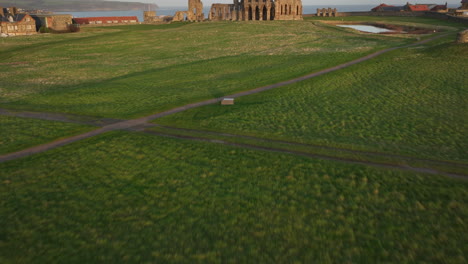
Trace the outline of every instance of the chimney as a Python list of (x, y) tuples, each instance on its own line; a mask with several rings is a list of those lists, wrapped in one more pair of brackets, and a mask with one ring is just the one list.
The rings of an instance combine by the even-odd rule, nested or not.
[(3, 7), (0, 6), (0, 17), (3, 17), (5, 15)]

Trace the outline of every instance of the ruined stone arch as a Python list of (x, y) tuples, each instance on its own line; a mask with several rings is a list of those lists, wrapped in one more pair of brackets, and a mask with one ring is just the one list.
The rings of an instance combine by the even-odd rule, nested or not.
[(255, 11), (255, 20), (260, 20), (260, 10), (259, 6), (256, 6)]
[(268, 10), (266, 6), (264, 4), (262, 12), (263, 17), (262, 20), (268, 20)]

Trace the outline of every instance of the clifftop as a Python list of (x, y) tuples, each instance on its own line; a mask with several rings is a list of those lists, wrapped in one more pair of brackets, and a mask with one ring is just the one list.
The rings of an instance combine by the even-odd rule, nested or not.
[(64, 12), (77, 11), (113, 11), (136, 10), (147, 10), (149, 5), (153, 11), (157, 7), (155, 4), (151, 4), (134, 2), (121, 2), (115, 1), (93, 0), (64, 0), (60, 1), (52, 0), (0, 0), (0, 6), (7, 7), (14, 6), (25, 9), (29, 10), (36, 9), (59, 12), (60, 11)]

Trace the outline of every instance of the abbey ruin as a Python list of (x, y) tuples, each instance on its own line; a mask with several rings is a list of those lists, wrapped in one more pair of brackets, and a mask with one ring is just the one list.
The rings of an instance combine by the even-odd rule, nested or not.
[(234, 0), (234, 4), (213, 4), (210, 11), (209, 20), (230, 20), (237, 21), (260, 20), (302, 20), (302, 0)]
[(188, 11), (177, 11), (173, 18), (173, 21), (204, 21), (203, 4), (201, 0), (189, 0), (188, 3)]
[[(213, 4), (211, 7), (208, 19), (215, 21), (221, 21), (225, 20), (238, 21), (261, 20), (303, 20), (302, 13), (303, 13), (302, 0), (234, 0), (233, 4)], [(204, 20), (203, 7), (201, 0), (188, 0), (189, 11), (180, 11), (175, 14), (173, 21), (200, 21)]]

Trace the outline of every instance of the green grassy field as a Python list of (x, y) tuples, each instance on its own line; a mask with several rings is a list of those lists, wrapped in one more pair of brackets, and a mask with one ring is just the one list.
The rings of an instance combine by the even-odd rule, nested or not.
[(51, 35), (1, 39), (0, 52), (0, 77), (4, 81), (0, 86), (3, 95), (0, 99), (0, 105), (6, 108), (69, 113), (118, 118), (130, 118), (150, 114), (195, 101), (217, 97), (237, 91), (246, 90), (292, 78), (348, 61), (385, 47), (401, 45), (413, 40), (402, 37), (390, 37), (374, 35), (365, 36), (316, 25), (312, 22), (278, 22), (268, 23), (253, 22), (245, 23), (214, 23), (176, 24), (155, 26), (147, 25), (101, 28), (87, 28), (78, 34)]
[(91, 126), (80, 125), (53, 121), (40, 120), (28, 118), (10, 117), (0, 115), (0, 154), (4, 154), (21, 150), (26, 148), (45, 143), (64, 137), (82, 133), (91, 130)]
[(424, 46), (399, 50), (353, 67), (289, 86), (250, 96), (239, 98), (235, 106), (229, 107), (214, 105), (194, 109), (153, 121), (165, 125), (254, 136), (300, 142), (343, 147), (351, 149), (397, 153), (419, 157), (468, 162), (468, 142), (466, 138), (468, 114), (468, 79), (466, 75), (468, 61), (461, 59), (468, 57), (468, 46), (453, 43), (454, 35), (445, 38)]
[[(22, 159), (0, 163), (0, 263), (374, 263), (467, 263), (468, 182), (442, 176), (336, 162), (217, 144), (170, 138), (135, 132), (114, 131)], [(85, 28), (78, 34), (43, 35), (0, 39), (0, 108), (78, 114), (70, 117), (74, 121), (99, 121), (97, 117), (134, 118), (182, 105), (275, 83), (340, 64), (384, 48), (405, 45), (429, 36), (369, 35), (324, 24), (311, 18), (303, 22), (183, 23), (96, 28)], [(229, 141), (375, 163), (379, 162), (436, 169), (467, 175), (467, 76), (467, 45), (454, 45), (455, 33), (446, 37), (418, 47), (399, 50), (341, 71), (255, 95), (238, 98), (234, 107), (206, 106), (156, 120), (159, 124), (202, 130), (197, 132), (158, 127), (152, 129), (161, 132)], [(90, 126), (0, 116), (0, 154), (10, 152), (88, 130)], [(439, 27), (438, 20), (415, 18), (378, 18), (383, 20)], [(449, 163), (435, 165), (421, 161), (408, 164), (392, 154), (445, 161)], [(390, 156), (340, 151), (334, 152), (332, 147), (383, 153)], [(263, 141), (273, 139), (310, 144), (314, 146)], [(454, 31), (462, 26), (448, 22), (439, 22)], [(257, 137), (262, 139), (220, 135), (224, 132)], [(461, 165), (449, 169), (451, 163)]]
[(0, 164), (0, 263), (76, 263), (129, 262), (152, 263), (166, 262), (189, 263), (197, 262), (224, 263), (279, 263), (300, 262), (341, 263), (424, 262), (465, 263), (468, 241), (466, 236), (468, 209), (468, 182), (440, 177), (322, 161), (286, 155), (132, 133), (114, 132), (21, 160)]

